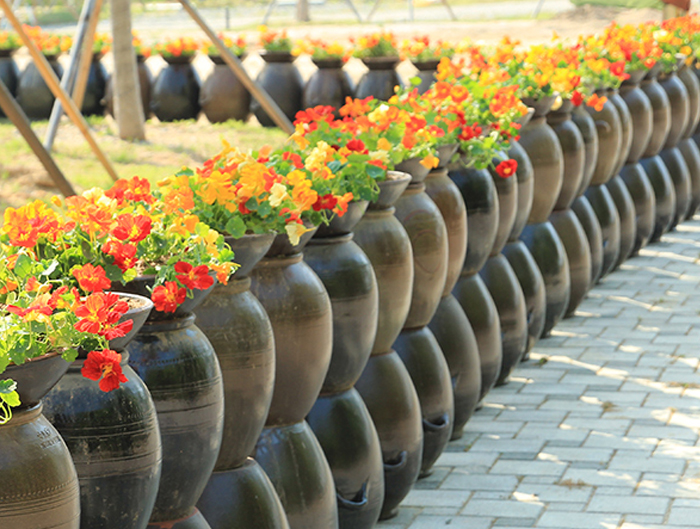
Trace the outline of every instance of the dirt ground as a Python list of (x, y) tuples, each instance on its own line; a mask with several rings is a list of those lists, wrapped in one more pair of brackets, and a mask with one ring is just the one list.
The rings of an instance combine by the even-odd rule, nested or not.
[[(161, 124), (154, 119), (147, 123), (147, 143), (133, 145), (119, 140), (112, 118), (90, 120), (97, 138), (121, 177), (129, 177), (138, 174), (154, 181), (167, 176), (184, 165), (198, 165), (217, 152), (223, 138), (246, 149), (256, 148), (266, 144), (281, 144), (286, 137), (280, 130), (262, 129), (254, 119), (245, 124), (210, 125), (202, 116), (196, 123)], [(653, 10), (624, 10), (586, 6), (562, 13), (546, 20), (496, 20), (485, 22), (445, 22), (388, 24), (382, 27), (395, 32), (399, 38), (428, 33), (431, 37), (447, 40), (471, 39), (476, 42), (495, 43), (505, 35), (530, 43), (548, 41), (555, 31), (562, 37), (574, 39), (580, 34), (599, 31), (613, 20), (623, 23), (635, 23), (660, 19), (660, 12)], [(55, 192), (46, 173), (12, 125), (5, 121), (0, 124), (0, 210), (9, 205), (19, 206), (34, 198), (45, 198)], [(96, 185), (109, 186), (110, 180), (89, 149), (77, 129), (64, 118), (54, 151), (58, 165), (79, 191)], [(342, 25), (301, 25), (290, 28), (289, 33), (294, 39), (309, 35), (330, 40), (343, 40), (376, 29), (373, 25)], [(252, 53), (245, 64), (252, 76), (261, 66), (261, 59)], [(209, 61), (203, 56), (198, 62), (200, 75), (206, 75)], [(311, 72), (308, 60), (302, 58), (299, 65), (307, 77)], [(360, 76), (363, 66), (349, 65), (353, 77)], [(38, 123), (33, 127), (42, 138), (46, 123)], [(405, 64), (399, 69), (402, 74), (410, 76), (412, 66)], [(152, 59), (155, 72), (158, 68), (158, 59)], [(499, 3), (493, 3), (493, 9), (499, 9)]]

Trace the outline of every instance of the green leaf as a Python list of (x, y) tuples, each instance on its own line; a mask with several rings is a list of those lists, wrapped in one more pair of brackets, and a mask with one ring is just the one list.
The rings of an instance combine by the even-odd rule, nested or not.
[(374, 179), (384, 176), (385, 172), (385, 170), (375, 165), (371, 164), (367, 164), (366, 167), (366, 171), (369, 176)]
[(21, 403), (19, 394), (15, 391), (8, 393), (0, 393), (0, 399), (7, 403), (9, 406), (14, 407), (20, 406)]
[(117, 282), (123, 282), (123, 276), (122, 272), (120, 268), (112, 264), (107, 264), (103, 266), (106, 276), (110, 281)]
[(15, 381), (11, 379), (6, 379), (4, 380), (0, 380), (0, 394), (5, 394), (13, 392), (16, 390), (17, 385)]
[(415, 87), (419, 86), (420, 85), (422, 81), (420, 77), (416, 76), (415, 76), (410, 79), (410, 84)]
[(244, 236), (246, 231), (246, 227), (245, 223), (241, 217), (236, 216), (228, 221), (226, 225), (226, 232), (230, 235), (235, 238), (239, 238)]
[(17, 259), (14, 268), (14, 272), (20, 277), (26, 277), (30, 275), (32, 270), (32, 259), (28, 255), (24, 254), (20, 254)]

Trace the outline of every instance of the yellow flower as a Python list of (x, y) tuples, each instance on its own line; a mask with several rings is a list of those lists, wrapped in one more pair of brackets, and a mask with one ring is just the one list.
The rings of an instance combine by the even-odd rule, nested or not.
[(296, 245), (299, 244), (300, 237), (307, 232), (311, 230), (300, 223), (293, 222), (286, 225), (285, 230), (287, 234), (292, 245)]
[(270, 192), (271, 192), (269, 200), (271, 207), (278, 207), (285, 199), (289, 198), (286, 187), (280, 183), (275, 183), (271, 188)]
[(386, 138), (382, 137), (377, 141), (377, 148), (378, 150), (389, 151), (392, 149), (392, 145)]
[(419, 162), (424, 167), (428, 169), (432, 169), (437, 167), (439, 163), (439, 158), (431, 154), (429, 154)]

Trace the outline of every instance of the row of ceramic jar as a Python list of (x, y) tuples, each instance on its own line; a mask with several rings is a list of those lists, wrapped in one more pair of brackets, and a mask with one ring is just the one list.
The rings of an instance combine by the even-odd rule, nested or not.
[[(376, 203), (353, 202), (347, 214), (292, 248), (282, 237), (250, 236), (230, 241), (242, 266), (228, 286), (219, 286), (169, 319), (155, 311), (125, 350), (123, 361), (133, 385), (93, 396), (78, 383), (81, 360), (46, 398), (47, 414), (67, 444), (78, 470), (77, 480), (65, 445), (37, 407), (22, 411), (0, 431), (3, 448), (13, 435), (33, 450), (19, 466), (17, 453), (2, 449), (0, 462), (15, 469), (9, 496), (0, 497), (0, 521), (18, 529), (48, 527), (133, 528), (156, 527), (220, 529), (230, 527), (315, 529), (372, 527), (380, 517), (391, 518), (420, 475), (427, 475), (451, 438), (458, 438), (478, 404), (496, 384), (503, 384), (539, 338), (547, 335), (561, 318), (571, 314), (596, 282), (645, 245), (694, 213), (700, 203), (700, 153), (694, 136), (700, 119), (700, 85), (694, 72), (684, 69), (657, 80), (657, 71), (633, 76), (597, 110), (589, 107), (574, 110), (568, 101), (552, 112), (553, 98), (527, 102), (535, 110), (508, 154), (519, 162), (517, 175), (507, 178), (452, 161), (453, 147), (440, 150), (440, 167), (430, 172), (418, 163), (406, 163), (383, 184)], [(78, 514), (78, 481), (82, 492), (82, 515)]]
[[(138, 56), (138, 70), (142, 100), (146, 117), (153, 114), (161, 121), (196, 119), (202, 111), (211, 123), (220, 123), (231, 119), (246, 120), (252, 110), (260, 122), (266, 126), (274, 126), (272, 121), (252, 98), (249, 93), (219, 56), (210, 57), (215, 66), (202, 82), (191, 63), (194, 57), (174, 57), (166, 59), (168, 63), (154, 79), (143, 57)], [(398, 62), (397, 58), (363, 60), (370, 69), (353, 89), (352, 80), (343, 69), (341, 60), (314, 61), (318, 69), (306, 83), (293, 63), (296, 58), (289, 53), (267, 52), (260, 54), (266, 63), (256, 80), (270, 94), (291, 121), (300, 109), (322, 104), (341, 107), (347, 96), (388, 98), (399, 80), (394, 68)], [(30, 119), (37, 120), (49, 118), (55, 99), (32, 61), (20, 72), (10, 54), (0, 57), (0, 77)], [(83, 115), (99, 115), (112, 112), (112, 90), (110, 77), (100, 61), (102, 54), (94, 54), (82, 106)], [(60, 79), (64, 69), (55, 57), (48, 56), (49, 63)], [(427, 67), (426, 83), (432, 82), (432, 75), (437, 65), (431, 62)]]

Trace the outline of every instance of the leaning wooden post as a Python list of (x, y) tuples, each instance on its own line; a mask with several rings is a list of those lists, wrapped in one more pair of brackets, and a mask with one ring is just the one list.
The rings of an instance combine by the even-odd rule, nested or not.
[(0, 6), (18, 34), (29, 51), (40, 74), (55, 97), (61, 101), (66, 113), (82, 133), (94, 154), (102, 164), (112, 179), (116, 181), (119, 177), (102, 151), (92, 135), (88, 125), (80, 112), (68, 94), (61, 88), (58, 78), (46, 59), (33, 42), (26, 34), (21, 24), (5, 0), (0, 0)]
[(188, 0), (179, 0), (185, 9), (211, 40), (220, 52), (221, 56), (237, 77), (246, 88), (260, 104), (263, 109), (275, 123), (279, 127), (286, 132), (290, 134), (294, 132), (294, 127), (291, 122), (265, 90), (261, 87), (248, 75), (241, 62), (225, 45), (201, 17)]
[[(61, 80), (61, 88), (67, 92), (72, 92), (78, 72), (83, 45), (87, 33), (89, 29), (91, 18), (100, 13), (94, 9), (96, 0), (85, 0), (80, 16), (76, 34), (70, 54), (70, 61), (68, 69), (64, 74)], [(59, 100), (55, 100), (50, 117), (48, 127), (44, 141), (44, 147), (50, 152), (53, 146), (60, 120), (63, 114), (63, 109)], [(76, 105), (79, 109), (82, 106), (76, 103)]]
[(96, 30), (99, 20), (99, 15), (103, 4), (103, 0), (95, 0), (95, 5), (93, 15), (90, 19), (88, 28), (83, 46), (83, 53), (82, 53), (78, 70), (78, 75), (72, 93), (72, 97), (77, 107), (82, 108), (91, 66), (93, 53), (92, 50), (94, 43)]
[(0, 107), (4, 113), (12, 122), (17, 128), (27, 142), (30, 147), (47, 171), (56, 186), (64, 196), (71, 196), (76, 194), (74, 190), (54, 161), (50, 154), (43, 146), (41, 142), (32, 129), (28, 119), (19, 105), (14, 99), (4, 83), (0, 80)]

